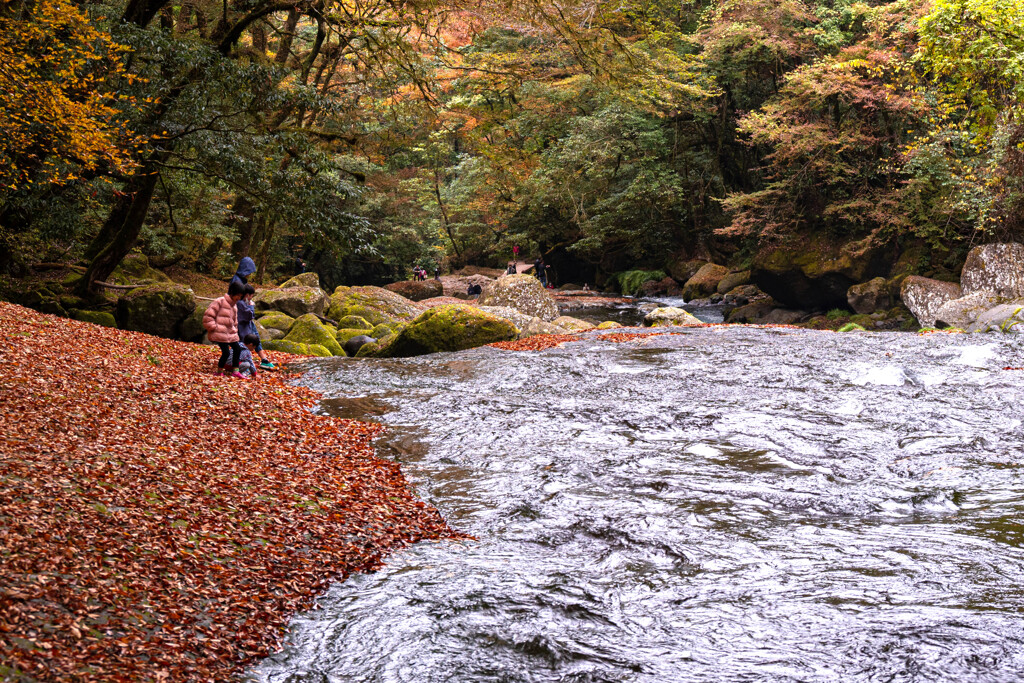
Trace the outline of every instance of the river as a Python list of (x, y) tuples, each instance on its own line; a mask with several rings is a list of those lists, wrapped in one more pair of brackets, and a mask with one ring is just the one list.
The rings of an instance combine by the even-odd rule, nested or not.
[(379, 451), (399, 461), (419, 496), (438, 507), (452, 526), (477, 537), (478, 541), (422, 543), (390, 557), (386, 569), (332, 586), (317, 608), (294, 618), (283, 648), (250, 671), (252, 680), (279, 683), (338, 681), (1006, 681), (1024, 678), (1024, 553), (1021, 549), (1024, 503), (1022, 407), (1024, 372), (1002, 368), (1024, 364), (1022, 349), (1012, 337), (825, 332), (722, 326), (620, 343), (590, 339), (541, 352), (517, 353), (487, 348), (401, 360), (310, 362), (302, 382), (325, 394), (324, 413), (380, 420), (390, 426)]

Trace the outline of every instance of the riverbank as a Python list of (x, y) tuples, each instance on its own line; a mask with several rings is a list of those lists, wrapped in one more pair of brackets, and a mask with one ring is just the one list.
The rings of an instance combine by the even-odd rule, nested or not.
[(217, 349), (101, 327), (0, 303), (0, 530), (3, 570), (0, 594), (0, 678), (48, 680), (224, 680), (277, 645), (288, 615), (307, 607), (329, 582), (379, 567), (386, 553), (420, 540), (457, 537), (435, 510), (414, 499), (397, 464), (374, 457), (371, 443), (380, 426), (312, 414), (316, 393), (287, 384), (288, 375), (263, 373), (253, 382), (214, 377)]

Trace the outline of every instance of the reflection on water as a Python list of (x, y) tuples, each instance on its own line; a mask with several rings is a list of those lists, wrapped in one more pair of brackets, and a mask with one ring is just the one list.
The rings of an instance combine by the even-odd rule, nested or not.
[(1013, 339), (712, 328), (618, 344), (589, 340), (538, 353), (509, 353), (486, 348), (414, 359), (356, 362), (339, 359), (314, 362), (304, 381), (327, 395), (326, 412), (379, 419), (392, 426), (380, 451), (399, 460), (421, 496), (440, 509), (452, 525), (479, 538), (478, 542), (421, 544), (390, 558), (387, 569), (335, 586), (319, 600), (320, 608), (296, 617), (283, 650), (258, 665), (252, 677), (264, 681), (487, 681), (1014, 680), (1024, 673), (1024, 580), (1021, 404), (1024, 374), (1000, 368), (1023, 365)]

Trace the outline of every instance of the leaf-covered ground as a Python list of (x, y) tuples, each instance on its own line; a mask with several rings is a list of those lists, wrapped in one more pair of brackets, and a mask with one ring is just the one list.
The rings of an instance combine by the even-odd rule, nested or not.
[(387, 552), (419, 540), (457, 537), (433, 509), (414, 499), (397, 465), (374, 457), (370, 443), (379, 426), (313, 415), (314, 393), (288, 385), (281, 374), (262, 373), (255, 382), (214, 377), (217, 349), (88, 325), (0, 302), (0, 679), (128, 681), (223, 680), (275, 646), (288, 615), (306, 606), (329, 581), (378, 566)]

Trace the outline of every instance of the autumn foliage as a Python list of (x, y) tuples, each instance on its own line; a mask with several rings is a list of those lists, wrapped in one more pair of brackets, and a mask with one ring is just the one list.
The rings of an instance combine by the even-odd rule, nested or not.
[(314, 393), (290, 385), (280, 375), (262, 374), (253, 382), (214, 377), (216, 350), (39, 314), (0, 302), (0, 546), (4, 576), (0, 589), (0, 678), (21, 675), (40, 680), (226, 680), (245, 663), (275, 647), (287, 615), (306, 606), (329, 581), (378, 567), (385, 553), (421, 539), (454, 538), (437, 511), (414, 499), (397, 465), (374, 457), (371, 444), (380, 426), (313, 415)]

